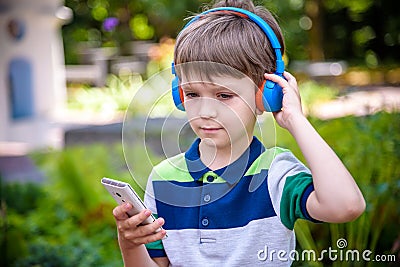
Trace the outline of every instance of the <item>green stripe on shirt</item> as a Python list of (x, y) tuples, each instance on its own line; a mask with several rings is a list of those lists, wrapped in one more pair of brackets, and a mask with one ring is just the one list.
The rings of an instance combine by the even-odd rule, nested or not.
[(284, 186), (281, 200), (280, 205), (280, 217), (283, 224), (289, 229), (293, 229), (296, 219), (306, 219), (306, 216), (302, 213), (301, 208), (302, 195), (305, 190), (312, 182), (312, 176), (308, 173), (302, 172), (295, 175), (287, 177)]

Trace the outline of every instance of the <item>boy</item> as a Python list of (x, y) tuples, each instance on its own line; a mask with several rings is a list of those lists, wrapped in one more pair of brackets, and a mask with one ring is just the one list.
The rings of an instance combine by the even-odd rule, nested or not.
[[(284, 72), (284, 79), (274, 74), (276, 59), (266, 36), (254, 22), (234, 12), (213, 12), (202, 16), (183, 30), (178, 36), (175, 49), (174, 62), (176, 64), (186, 112), (190, 126), (199, 137), (186, 152), (166, 160), (154, 167), (146, 189), (145, 201), (150, 210), (146, 210), (135, 216), (128, 218), (125, 212), (130, 209), (129, 203), (116, 207), (113, 212), (117, 225), (120, 249), (126, 266), (252, 266), (270, 264), (274, 266), (287, 266), (291, 264), (288, 254), (295, 248), (294, 225), (297, 218), (337, 223), (350, 221), (358, 217), (365, 209), (364, 198), (352, 177), (340, 160), (303, 115), (296, 80), (291, 74)], [(308, 164), (310, 170), (297, 160), (289, 150), (278, 148), (266, 149), (253, 134), (256, 118), (262, 111), (256, 103), (257, 86), (265, 79), (278, 83), (283, 89), (282, 110), (273, 113), (277, 123), (292, 134), (299, 146)], [(229, 6), (248, 10), (264, 19), (271, 26), (283, 48), (283, 38), (278, 25), (269, 12), (261, 7), (255, 7), (251, 1), (220, 1), (214, 7)], [(279, 257), (269, 258), (269, 262), (261, 261), (257, 253), (266, 247), (271, 251), (284, 251)], [(160, 216), (154, 223), (144, 226), (140, 225), (152, 212)], [(159, 226), (163, 226), (165, 230), (154, 232)]]

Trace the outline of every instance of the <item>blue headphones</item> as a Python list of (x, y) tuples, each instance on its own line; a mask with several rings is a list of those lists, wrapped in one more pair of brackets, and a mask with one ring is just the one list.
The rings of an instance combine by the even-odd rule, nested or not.
[[(218, 8), (210, 9), (198, 15), (189, 21), (184, 27), (185, 28), (192, 23), (200, 18), (201, 16), (211, 12), (222, 12), (233, 13), (246, 18), (254, 22), (263, 30), (270, 42), (275, 52), (276, 58), (276, 69), (275, 74), (283, 78), (284, 69), (285, 67), (281, 52), (281, 46), (275, 34), (271, 28), (262, 18), (251, 12), (243, 9), (231, 7), (220, 7)], [(282, 109), (282, 101), (283, 95), (281, 86), (276, 83), (269, 80), (265, 80), (260, 86), (256, 96), (256, 104), (258, 109), (262, 111), (274, 112)], [(175, 71), (174, 61), (172, 63), (172, 74), (175, 76), (172, 81), (172, 94), (175, 105), (178, 109), (184, 111), (184, 97), (183, 92), (179, 84), (179, 79)]]

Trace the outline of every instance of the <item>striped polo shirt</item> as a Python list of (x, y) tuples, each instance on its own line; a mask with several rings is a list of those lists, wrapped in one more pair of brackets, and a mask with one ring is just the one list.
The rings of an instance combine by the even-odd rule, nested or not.
[(223, 168), (212, 171), (200, 161), (199, 147), (200, 139), (195, 140), (187, 152), (167, 159), (154, 167), (148, 181), (144, 200), (146, 205), (156, 216), (164, 218), (168, 237), (161, 241), (146, 244), (150, 257), (159, 257), (168, 256), (171, 266), (256, 266), (260, 265), (287, 266), (291, 265), (291, 253), (295, 248), (294, 222), (299, 218), (313, 220), (306, 211), (306, 202), (313, 189), (311, 173), (289, 150), (277, 147), (266, 149), (257, 138), (253, 137), (251, 144), (238, 160)]

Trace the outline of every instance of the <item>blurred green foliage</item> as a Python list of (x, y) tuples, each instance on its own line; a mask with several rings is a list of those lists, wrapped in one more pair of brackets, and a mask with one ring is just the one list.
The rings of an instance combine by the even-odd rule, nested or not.
[(71, 109), (86, 110), (94, 112), (107, 112), (111, 113), (120, 112), (127, 110), (134, 95), (143, 84), (142, 76), (138, 75), (130, 75), (126, 77), (120, 77), (110, 74), (107, 79), (106, 86), (101, 88), (96, 88), (80, 85), (73, 87), (71, 86), (68, 91), (68, 108)]
[[(113, 46), (121, 48), (121, 53), (124, 54), (124, 45), (129, 42), (135, 40), (152, 40), (158, 42), (162, 37), (167, 36), (174, 37), (183, 25), (183, 19), (192, 12), (198, 12), (205, 0), (192, 0), (174, 1), (170, 0), (154, 1), (142, 0), (138, 1), (120, 0), (111, 1), (107, 0), (66, 0), (65, 5), (71, 8), (74, 12), (74, 20), (69, 24), (64, 26), (62, 32), (63, 32), (66, 64), (75, 64), (79, 62), (82, 43), (87, 47), (92, 47)], [(111, 17), (118, 19), (118, 24), (109, 29), (104, 24), (106, 20)]]
[[(399, 34), (400, 20), (397, 14), (397, 0), (381, 0), (377, 1), (367, 0), (346, 1), (326, 0), (290, 0), (278, 1), (260, 0), (254, 2), (267, 7), (276, 15), (285, 35), (286, 48), (286, 56), (291, 60), (309, 60), (340, 59), (374, 68), (383, 63), (390, 64), (398, 64), (400, 57), (398, 51), (400, 44)], [(121, 0), (66, 0), (64, 4), (74, 11), (74, 18), (71, 23), (63, 27), (65, 54), (67, 64), (79, 62), (79, 50), (82, 43), (90, 47), (114, 46), (123, 48), (126, 43), (135, 40), (151, 40), (158, 42), (164, 37), (175, 38), (177, 34), (185, 23), (184, 19), (194, 13), (199, 13), (204, 5), (210, 4), (211, 0), (185, 0), (181, 1), (165, 0), (141, 0), (137, 1)], [(110, 18), (117, 18), (118, 24), (108, 28), (104, 23)]]
[[(112, 210), (115, 206), (114, 201), (100, 183), (100, 179), (105, 176), (122, 180), (131, 183), (135, 190), (143, 196), (143, 189), (133, 181), (126, 166), (122, 152), (121, 144), (109, 147), (99, 144), (89, 146), (68, 148), (62, 151), (56, 151), (44, 153), (36, 153), (31, 155), (48, 179), (45, 184), (34, 184), (0, 183), (1, 201), (1, 209), (0, 224), (1, 228), (0, 245), (2, 253), (0, 260), (0, 266), (52, 266), (56, 267), (83, 266), (123, 266), (118, 247), (115, 225), (112, 215)], [(139, 164), (135, 170), (136, 175), (148, 176), (148, 166)], [(132, 153), (140, 153), (141, 151), (133, 149)]]
[(298, 85), (302, 103), (303, 111), (313, 117), (314, 109), (320, 104), (325, 103), (336, 98), (340, 94), (340, 90), (332, 86), (316, 82), (312, 80), (306, 80), (308, 81), (299, 82)]

